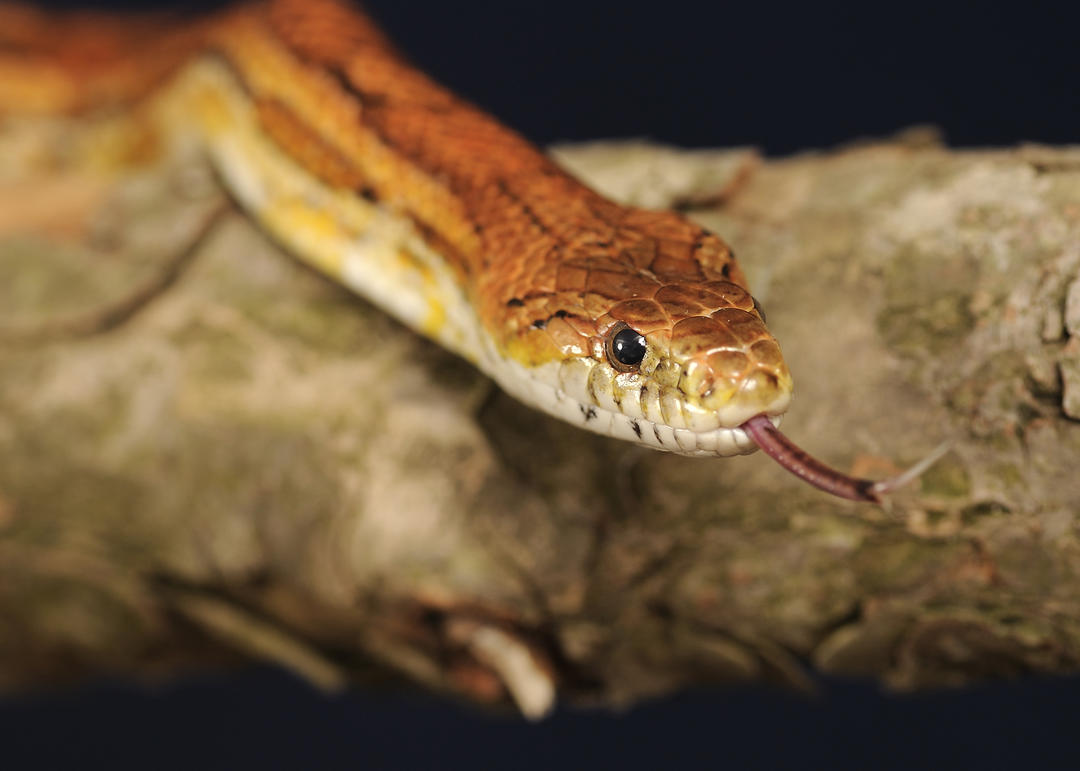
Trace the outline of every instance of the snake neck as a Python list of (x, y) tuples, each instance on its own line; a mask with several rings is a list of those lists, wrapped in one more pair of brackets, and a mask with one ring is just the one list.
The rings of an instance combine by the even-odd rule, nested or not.
[[(584, 428), (641, 441), (652, 435), (664, 450), (713, 454), (743, 453), (754, 446), (736, 428), (752, 414), (781, 414), (790, 398), (790, 376), (729, 249), (718, 237), (677, 214), (624, 207), (605, 199), (573, 178), (521, 137), (409, 66), (365, 16), (332, 0), (276, 0), (240, 6), (186, 26), (155, 20), (71, 19), (68, 25), (19, 8), (0, 11), (0, 41), (13, 54), (0, 59), (0, 110), (82, 113), (120, 112), (128, 123), (145, 124), (163, 147), (190, 142), (207, 149), (236, 200), (297, 256), (368, 298), (409, 325), (476, 363), (522, 400), (565, 418), (580, 412)], [(642, 335), (650, 353), (632, 373), (613, 366), (608, 346), (612, 332), (625, 326)], [(716, 440), (716, 431), (727, 431), (733, 439)]]

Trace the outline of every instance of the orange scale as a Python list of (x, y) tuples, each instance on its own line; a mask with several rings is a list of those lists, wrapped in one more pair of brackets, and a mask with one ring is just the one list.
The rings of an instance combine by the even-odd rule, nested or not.
[(651, 268), (654, 273), (670, 280), (679, 280), (690, 281), (703, 279), (704, 275), (699, 263), (695, 260), (678, 258), (668, 254), (664, 253), (659, 255), (652, 261)]
[(564, 356), (586, 356), (589, 351), (588, 338), (582, 335), (565, 319), (556, 317), (549, 321), (544, 330), (551, 340)]
[(729, 329), (712, 317), (696, 316), (679, 321), (672, 328), (671, 350), (673, 355), (682, 358), (694, 357), (703, 352), (711, 351), (723, 347), (737, 347), (739, 342)]
[(658, 260), (665, 257), (669, 259), (681, 261), (693, 261), (694, 244), (690, 241), (680, 239), (662, 238), (657, 239), (658, 251)]
[(612, 317), (627, 324), (642, 334), (648, 334), (660, 329), (665, 329), (671, 326), (671, 320), (660, 305), (653, 300), (645, 299), (636, 299), (618, 303), (609, 312)]
[(773, 340), (768, 339), (758, 341), (752, 345), (750, 350), (753, 357), (758, 363), (776, 370), (784, 368), (784, 362), (779, 345)]
[(560, 287), (558, 287), (558, 274), (557, 265), (551, 263), (550, 261), (538, 260), (534, 272), (536, 285), (544, 287), (545, 291), (552, 292), (560, 291)]
[(587, 315), (599, 321), (600, 317), (606, 315), (613, 304), (612, 300), (602, 295), (590, 292), (582, 294), (582, 301)]
[(590, 317), (583, 317), (580, 313), (580, 308), (575, 308), (564, 305), (564, 309), (568, 311), (571, 315), (566, 316), (563, 320), (580, 335), (584, 337), (590, 337), (597, 334), (597, 322)]
[(700, 315), (704, 310), (718, 308), (722, 303), (720, 296), (693, 284), (673, 283), (662, 287), (653, 298), (665, 307), (671, 315), (684, 316)]
[(652, 297), (659, 288), (659, 284), (656, 280), (640, 274), (624, 271), (593, 270), (589, 273), (586, 289), (612, 299)]
[(750, 367), (750, 358), (744, 353), (733, 350), (716, 350), (708, 354), (706, 360), (713, 371), (714, 377), (727, 378), (739, 378)]
[(559, 265), (556, 277), (556, 286), (559, 291), (582, 291), (586, 288), (589, 271), (585, 268), (564, 263)]
[(761, 339), (771, 337), (765, 326), (757, 317), (748, 311), (735, 308), (722, 308), (712, 314), (711, 318), (729, 330), (734, 337), (738, 346), (749, 345)]
[(754, 306), (752, 295), (739, 285), (725, 281), (711, 281), (706, 283), (704, 287), (722, 298), (723, 302), (729, 307), (751, 312)]
[(615, 247), (619, 253), (629, 259), (635, 268), (640, 269), (650, 267), (656, 258), (656, 242), (652, 239), (638, 237), (635, 241), (625, 242), (621, 232), (616, 239)]

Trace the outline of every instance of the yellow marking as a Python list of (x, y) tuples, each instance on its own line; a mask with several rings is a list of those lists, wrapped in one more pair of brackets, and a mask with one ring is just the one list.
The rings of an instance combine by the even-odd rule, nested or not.
[(363, 106), (351, 97), (344, 97), (337, 82), (324, 71), (299, 64), (289, 50), (264, 33), (261, 20), (253, 16), (238, 15), (228, 24), (215, 28), (215, 40), (252, 93), (260, 97), (271, 97), (309, 121), (309, 126), (317, 135), (333, 139), (333, 147), (365, 177), (379, 193), (401, 205), (407, 195), (409, 208), (424, 222), (441, 222), (444, 236), (459, 254), (476, 254), (480, 248), (480, 241), (460, 201), (441, 184), (384, 144), (361, 120)]
[(248, 95), (242, 90), (229, 69), (213, 58), (193, 63), (155, 109), (160, 121), (181, 120), (190, 125), (193, 114), (206, 146), (210, 148), (227, 186), (239, 201), (274, 236), (290, 247), (299, 258), (374, 302), (410, 326), (474, 362), (478, 360), (478, 321), (459, 284), (453, 267), (430, 247), (409, 218), (389, 207), (370, 202), (351, 191), (330, 187), (294, 160), (268, 136)]
[(228, 131), (236, 125), (232, 115), (233, 108), (226, 102), (222, 93), (209, 84), (198, 89), (192, 103), (196, 110), (205, 132), (209, 135), (219, 135)]
[(509, 358), (528, 368), (536, 367), (553, 362), (562, 361), (566, 358), (545, 331), (538, 329), (534, 329), (524, 334), (512, 336), (499, 353)]
[(339, 250), (329, 249), (323, 245), (332, 243), (341, 236), (342, 230), (339, 223), (327, 212), (311, 208), (297, 198), (282, 198), (271, 202), (258, 213), (259, 219), (278, 237), (289, 239), (292, 233), (303, 234), (303, 259), (335, 279), (340, 279), (342, 274), (343, 255)]

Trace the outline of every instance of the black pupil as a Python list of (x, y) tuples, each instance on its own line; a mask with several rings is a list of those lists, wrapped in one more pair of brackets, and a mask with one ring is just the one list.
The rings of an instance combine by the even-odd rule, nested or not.
[(619, 363), (629, 366), (637, 365), (643, 360), (646, 350), (646, 342), (643, 336), (629, 328), (624, 328), (616, 334), (612, 340), (612, 354)]

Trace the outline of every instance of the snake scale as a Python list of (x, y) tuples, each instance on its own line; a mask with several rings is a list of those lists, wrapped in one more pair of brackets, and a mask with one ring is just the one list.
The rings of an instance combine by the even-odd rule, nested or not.
[(590, 190), (521, 137), (411, 67), (366, 15), (336, 0), (269, 0), (239, 5), (190, 22), (152, 16), (57, 15), (19, 5), (0, 5), (0, 115), (116, 115), (131, 135), (130, 152), (147, 153), (147, 145), (196, 144), (208, 153), (232, 197), (295, 255), (479, 367), (515, 398), (584, 428), (658, 449), (689, 455), (726, 456), (763, 449), (796, 474), (831, 493), (852, 499), (876, 501), (905, 478), (875, 483), (833, 471), (796, 447), (776, 429), (792, 398), (792, 377), (733, 253), (719, 237), (676, 213), (621, 206)]

